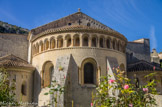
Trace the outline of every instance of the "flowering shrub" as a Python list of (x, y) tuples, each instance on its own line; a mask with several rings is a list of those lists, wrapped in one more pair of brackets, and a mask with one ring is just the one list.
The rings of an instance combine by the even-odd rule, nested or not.
[[(51, 101), (49, 102), (48, 106), (51, 105), (55, 105), (53, 104), (57, 105), (57, 101), (58, 99), (56, 98), (60, 97), (61, 94), (64, 93), (64, 87), (63, 87), (62, 87), (56, 80), (52, 81), (51, 85), (47, 88), (50, 88), (49, 92), (43, 94), (46, 95), (50, 94), (52, 97)], [(55, 93), (55, 97), (54, 95)]]
[[(138, 87), (134, 84), (132, 84), (130, 80), (128, 78), (124, 77), (124, 71), (120, 71), (119, 69), (116, 69), (116, 73), (114, 75), (116, 80), (110, 79), (111, 77), (110, 75), (102, 77), (101, 80), (100, 84), (97, 88), (96, 90), (97, 90), (94, 101), (93, 102), (93, 107), (151, 107), (156, 105), (156, 101), (154, 97), (154, 96), (157, 92), (156, 91), (155, 85), (156, 87), (155, 80), (149, 81), (147, 81), (147, 84), (142, 86), (138, 86)], [(152, 73), (146, 76), (145, 77), (151, 77), (155, 75), (155, 73)], [(138, 80), (134, 80), (135, 84), (137, 81)]]

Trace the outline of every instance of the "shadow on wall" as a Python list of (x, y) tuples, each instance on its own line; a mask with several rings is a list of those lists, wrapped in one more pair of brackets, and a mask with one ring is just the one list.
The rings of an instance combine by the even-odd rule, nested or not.
[(36, 70), (35, 70), (33, 78), (34, 81), (33, 86), (33, 102), (34, 102), (38, 104), (38, 97), (41, 91), (41, 78), (39, 72)]
[(73, 96), (74, 98), (73, 91), (75, 90), (75, 86), (76, 86), (78, 82), (77, 83), (78, 79), (78, 74), (77, 70), (78, 72), (78, 67), (73, 57), (72, 56), (71, 54), (69, 64), (67, 72), (67, 76), (65, 82), (65, 90), (66, 90), (64, 94), (64, 103), (65, 107), (70, 107), (72, 104), (72, 100), (74, 100), (74, 99)]
[(128, 53), (127, 51), (126, 56), (127, 60), (127, 64), (129, 64), (140, 61), (140, 59), (139, 59), (132, 54), (134, 53)]

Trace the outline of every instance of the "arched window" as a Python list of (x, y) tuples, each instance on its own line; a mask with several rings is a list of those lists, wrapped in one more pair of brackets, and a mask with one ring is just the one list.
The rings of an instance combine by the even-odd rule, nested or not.
[(67, 47), (71, 46), (71, 38), (68, 38), (67, 41)]
[(22, 95), (27, 95), (27, 85), (26, 81), (24, 81), (21, 86), (21, 91)]
[(54, 68), (52, 62), (49, 61), (47, 62), (43, 65), (42, 78), (42, 87), (46, 87), (50, 85), (51, 83), (52, 75), (54, 71)]
[(108, 49), (109, 47), (110, 49), (110, 39), (107, 39), (106, 44)]
[(104, 43), (103, 38), (100, 38), (100, 47), (104, 48), (102, 47), (104, 47)]
[(36, 47), (36, 53), (39, 53), (39, 46), (37, 42)]
[(113, 42), (113, 49), (116, 49), (116, 43), (114, 39)]
[(83, 38), (83, 46), (88, 46), (88, 37), (87, 36)]
[(87, 84), (94, 84), (94, 69), (93, 64), (88, 62), (88, 64), (87, 62), (84, 66), (84, 83)]
[(48, 50), (49, 48), (49, 41), (47, 39), (45, 42), (45, 50)]
[(84, 74), (83, 75), (79, 75), (80, 80), (79, 78), (80, 82), (81, 80), (81, 84), (97, 84), (98, 82), (98, 77), (97, 64), (95, 60), (91, 58), (89, 58), (85, 59), (82, 63), (81, 68), (82, 69), (82, 73), (78, 73), (80, 74)]
[(51, 39), (50, 43), (51, 49), (54, 49), (55, 47), (55, 39)]
[(116, 50), (119, 50), (119, 42), (117, 42)]
[(36, 54), (36, 47), (37, 46), (33, 45), (32, 52), (33, 55)]
[(41, 52), (43, 51), (44, 47), (43, 42), (40, 42)]
[(58, 41), (58, 48), (64, 47), (63, 46), (63, 38), (59, 38)]
[(121, 42), (119, 40), (118, 46), (119, 44), (118, 48), (119, 46), (119, 51), (121, 51)]
[(90, 27), (90, 22), (89, 23), (88, 21), (87, 26)]
[(79, 35), (75, 34), (74, 37), (74, 46), (80, 46), (80, 42)]
[(78, 36), (75, 41), (75, 46), (79, 46), (80, 44), (80, 40)]
[(97, 42), (96, 37), (93, 37), (92, 40), (92, 47), (97, 47)]

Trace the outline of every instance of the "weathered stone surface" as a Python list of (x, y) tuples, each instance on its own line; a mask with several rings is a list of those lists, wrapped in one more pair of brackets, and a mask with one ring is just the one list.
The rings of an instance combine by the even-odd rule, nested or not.
[(133, 63), (140, 60), (144, 60), (148, 62), (150, 62), (150, 46), (149, 39), (138, 39), (140, 40), (136, 40), (132, 42), (128, 42), (127, 45), (126, 49), (127, 57), (127, 63), (130, 64), (128, 63)]
[(27, 36), (23, 35), (13, 34), (6, 34), (0, 33), (0, 57), (10, 54), (12, 54), (25, 60), (27, 60), (28, 50), (28, 43)]

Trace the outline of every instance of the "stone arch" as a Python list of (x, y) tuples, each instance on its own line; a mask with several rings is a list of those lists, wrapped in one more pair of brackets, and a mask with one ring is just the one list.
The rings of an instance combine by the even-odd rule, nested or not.
[(27, 95), (27, 82), (25, 81), (23, 81), (21, 87), (21, 94), (25, 96)]
[(32, 53), (33, 55), (36, 54), (36, 45), (34, 44), (32, 48)]
[(92, 37), (92, 41), (91, 44), (92, 42), (92, 47), (97, 47), (97, 37), (98, 36), (94, 35)]
[(40, 41), (40, 44), (39, 42), (41, 52), (44, 51), (44, 45), (42, 41)]
[(57, 46), (58, 48), (62, 48), (63, 46), (63, 37), (62, 36), (58, 36), (57, 41), (58, 39)]
[(50, 49), (54, 49), (55, 47), (55, 40), (53, 36), (50, 40)]
[(40, 44), (36, 43), (36, 53), (39, 53), (39, 45)]
[(88, 22), (87, 25), (89, 28), (91, 26), (90, 22)]
[(116, 41), (116, 50), (120, 51), (119, 50), (119, 41)]
[(113, 48), (115, 51), (116, 47), (116, 39), (113, 39)]
[(51, 84), (52, 76), (52, 75), (54, 71), (54, 67), (51, 61), (47, 61), (43, 64), (42, 71), (42, 85), (41, 83), (42, 87), (47, 87)]
[(121, 43), (119, 39), (118, 43), (119, 51), (121, 51)]
[(72, 43), (71, 34), (70, 36), (69, 34), (65, 36), (66, 42), (66, 44), (67, 42), (66, 47), (70, 47)]
[(100, 37), (99, 41), (101, 49), (102, 48), (104, 48), (104, 37)]
[(83, 84), (96, 84), (97, 82), (97, 74), (96, 76), (97, 72), (97, 63), (95, 59), (91, 58), (87, 58), (83, 60), (81, 66), (83, 77)]
[(120, 64), (120, 69), (121, 71), (125, 71), (125, 66), (122, 62), (122, 64)]
[(48, 39), (45, 39), (44, 42), (44, 47), (45, 45), (44, 49), (47, 50), (49, 49), (49, 43)]
[(89, 35), (88, 34), (84, 34), (83, 37), (83, 46), (88, 46), (89, 42)]
[(80, 46), (80, 41), (79, 34), (76, 34), (73, 36), (74, 40), (74, 46)]
[(110, 49), (111, 47), (111, 39), (109, 38), (107, 38), (106, 43), (107, 48)]

